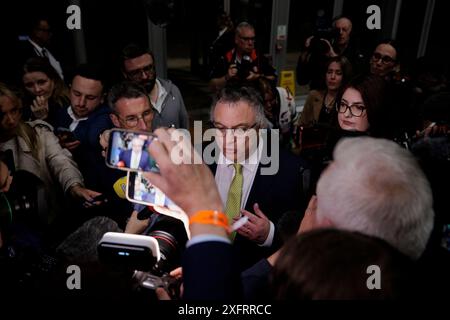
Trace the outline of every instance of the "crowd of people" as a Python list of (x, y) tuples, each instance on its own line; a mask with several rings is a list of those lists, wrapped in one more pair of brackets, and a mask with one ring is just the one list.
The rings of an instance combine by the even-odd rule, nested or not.
[[(176, 295), (167, 288), (158, 288), (155, 295), (160, 299), (210, 300), (239, 299), (246, 301), (325, 299), (385, 299), (431, 297), (430, 288), (448, 285), (449, 248), (444, 229), (450, 222), (446, 186), (450, 176), (449, 153), (450, 97), (446, 80), (425, 66), (408, 76), (403, 69), (398, 45), (392, 40), (382, 40), (369, 54), (363, 53), (352, 36), (352, 21), (344, 16), (333, 20), (333, 35), (318, 33), (306, 39), (297, 67), (297, 80), (311, 88), (302, 112), (296, 115), (295, 101), (286, 88), (277, 87), (277, 71), (255, 45), (256, 30), (248, 21), (234, 25), (228, 16), (220, 15), (219, 35), (212, 43), (209, 62), (212, 99), (210, 115), (211, 125), (214, 130), (215, 162), (209, 165), (192, 163), (193, 142), (183, 140), (183, 163), (175, 163), (171, 157), (176, 146), (172, 138), (177, 129), (189, 129), (188, 109), (183, 102), (183, 94), (173, 82), (156, 76), (154, 53), (135, 44), (124, 46), (121, 56), (121, 82), (111, 84), (103, 67), (92, 64), (78, 65), (70, 79), (47, 48), (49, 21), (39, 18), (30, 30), (30, 38), (19, 54), (20, 65), (10, 83), (0, 84), (0, 191), (2, 196), (0, 223), (0, 280), (19, 292), (37, 290), (51, 296), (71, 295), (62, 279), (66, 265), (77, 264), (88, 270), (88, 296), (109, 294), (114, 300), (135, 291), (128, 270), (118, 271), (102, 264), (96, 249), (101, 236), (108, 231), (146, 235), (157, 238), (165, 261), (152, 272), (170, 275), (183, 285)], [(143, 152), (144, 141), (137, 138), (129, 142), (130, 148), (117, 155), (122, 164), (143, 171), (142, 176), (178, 206), (184, 213), (167, 213), (170, 209), (133, 203), (127, 200), (127, 172), (106, 166), (111, 131), (115, 128), (156, 135)], [(367, 269), (375, 265), (381, 272), (378, 286), (369, 287)], [(234, 231), (230, 227), (243, 218), (247, 220)], [(275, 164), (276, 170), (267, 175), (269, 167)]]

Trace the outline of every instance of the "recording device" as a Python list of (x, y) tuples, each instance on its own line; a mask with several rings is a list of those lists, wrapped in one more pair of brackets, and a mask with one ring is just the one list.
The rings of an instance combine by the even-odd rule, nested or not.
[(153, 134), (146, 132), (141, 132), (119, 129), (111, 129), (109, 144), (107, 155), (105, 160), (108, 167), (128, 171), (148, 171), (159, 172), (156, 162), (150, 155), (148, 152), (148, 147), (155, 136)]
[(122, 199), (126, 199), (126, 189), (128, 176), (125, 176), (120, 178), (113, 184), (113, 188), (117, 196)]
[(148, 206), (157, 206), (169, 208), (174, 210), (181, 211), (181, 209), (174, 203), (159, 189), (143, 176), (141, 172), (129, 172), (127, 177), (128, 181), (126, 185), (126, 198), (130, 201), (136, 203), (142, 204)]
[(168, 292), (170, 296), (174, 299), (178, 298), (180, 294), (180, 289), (181, 281), (167, 274), (160, 277), (145, 272), (139, 271), (135, 271), (134, 276), (133, 274), (133, 279), (137, 281), (141, 287), (152, 290), (154, 290), (159, 287), (164, 288), (166, 292)]
[(151, 270), (154, 266), (161, 258), (158, 241), (152, 237), (140, 235), (111, 232), (106, 232), (99, 242), (97, 248), (99, 257), (102, 262), (127, 269)]
[(72, 142), (77, 141), (77, 139), (72, 131), (70, 131), (70, 129), (62, 127), (58, 127), (56, 130), (56, 134), (59, 138), (65, 142)]
[[(158, 287), (162, 287), (174, 297), (179, 296), (180, 281), (168, 275), (171, 270), (180, 264), (181, 254), (178, 250), (181, 248), (175, 238), (171, 233), (161, 230), (157, 230), (148, 233), (148, 235), (138, 235), (110, 232), (104, 234), (97, 247), (100, 260), (105, 263), (115, 267), (130, 270), (134, 270), (133, 280), (141, 287), (153, 290)], [(158, 224), (163, 228), (167, 229), (165, 224)], [(184, 247), (185, 243), (180, 244)]]
[(241, 59), (241, 62), (236, 64), (238, 70), (237, 75), (240, 80), (244, 80), (249, 76), (251, 71), (253, 71), (253, 61), (249, 55), (243, 55)]
[(330, 46), (323, 40), (327, 40), (332, 47), (339, 36), (339, 30), (335, 28), (320, 28), (315, 31), (311, 40), (310, 43), (309, 51), (316, 54), (323, 55), (327, 55), (330, 50)]

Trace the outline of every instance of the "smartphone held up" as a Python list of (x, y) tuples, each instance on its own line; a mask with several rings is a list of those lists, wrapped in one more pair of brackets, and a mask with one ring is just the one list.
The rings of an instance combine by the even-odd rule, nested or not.
[(118, 129), (112, 129), (110, 135), (109, 144), (106, 159), (106, 164), (112, 168), (135, 172), (148, 171), (158, 172), (159, 170), (154, 159), (150, 155), (148, 152), (148, 146), (155, 137), (153, 134), (145, 132), (140, 132)]

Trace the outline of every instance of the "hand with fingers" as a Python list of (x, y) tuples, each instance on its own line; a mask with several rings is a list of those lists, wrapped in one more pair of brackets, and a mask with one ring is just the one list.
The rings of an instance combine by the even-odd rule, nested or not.
[[(209, 168), (205, 165), (188, 140), (184, 139), (177, 143), (171, 138), (171, 134), (177, 129), (167, 129), (159, 128), (153, 133), (158, 137), (149, 144), (148, 150), (150, 154), (155, 160), (159, 166), (160, 172), (147, 172), (143, 173), (144, 177), (161, 190), (169, 198), (175, 203), (189, 216), (190, 216), (201, 210), (217, 210), (223, 213), (223, 207), (214, 178)], [(182, 153), (182, 159), (179, 158)]]
[[(172, 300), (172, 299), (169, 294), (165, 289), (160, 287), (155, 290), (156, 295), (159, 301), (160, 300)], [(178, 267), (170, 272), (169, 275), (177, 279), (182, 279), (182, 267)], [(178, 298), (182, 298), (183, 296), (184, 286), (183, 288), (183, 283), (181, 283), (179, 292), (180, 294)]]
[(95, 199), (94, 198), (101, 195), (101, 193), (85, 188), (79, 184), (75, 184), (70, 188), (70, 192), (73, 197), (82, 200), (84, 200), (83, 205), (83, 206), (87, 208), (99, 205), (103, 202), (101, 201), (95, 201)]
[[(255, 203), (253, 207), (255, 213), (254, 214), (246, 210), (241, 210), (242, 214), (248, 217), (248, 222), (244, 226), (237, 230), (237, 233), (259, 244), (263, 244), (266, 240), (269, 234), (270, 228), (270, 221), (264, 213), (262, 212), (257, 203)], [(233, 218), (236, 222), (240, 218)]]
[(104, 130), (99, 136), (99, 143), (102, 149), (102, 156), (106, 158), (106, 153), (109, 143), (110, 135), (110, 131), (112, 130)]
[(36, 119), (44, 120), (48, 117), (49, 109), (48, 103), (48, 99), (43, 96), (37, 96), (33, 101), (33, 102), (30, 107), (33, 114)]

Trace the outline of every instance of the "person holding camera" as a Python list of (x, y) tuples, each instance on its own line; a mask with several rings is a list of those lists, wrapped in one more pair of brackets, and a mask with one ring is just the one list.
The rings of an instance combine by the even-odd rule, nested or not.
[(351, 64), (355, 74), (357, 74), (362, 71), (365, 64), (364, 57), (355, 42), (351, 40), (352, 28), (352, 21), (346, 17), (342, 16), (333, 19), (332, 28), (318, 28), (313, 35), (307, 38), (304, 45), (304, 49), (300, 54), (296, 69), (296, 78), (299, 85), (309, 85), (311, 90), (319, 90), (322, 85), (322, 70), (326, 70), (325, 66), (329, 58), (339, 56), (343, 56), (347, 58)]
[(256, 51), (255, 44), (255, 30), (253, 26), (246, 22), (242, 22), (236, 27), (235, 36), (235, 47), (220, 58), (211, 72), (210, 78), (211, 78), (210, 84), (213, 91), (217, 91), (224, 87), (228, 81), (253, 81), (258, 79), (264, 77), (272, 81), (276, 82), (276, 71), (270, 64), (267, 58)]

